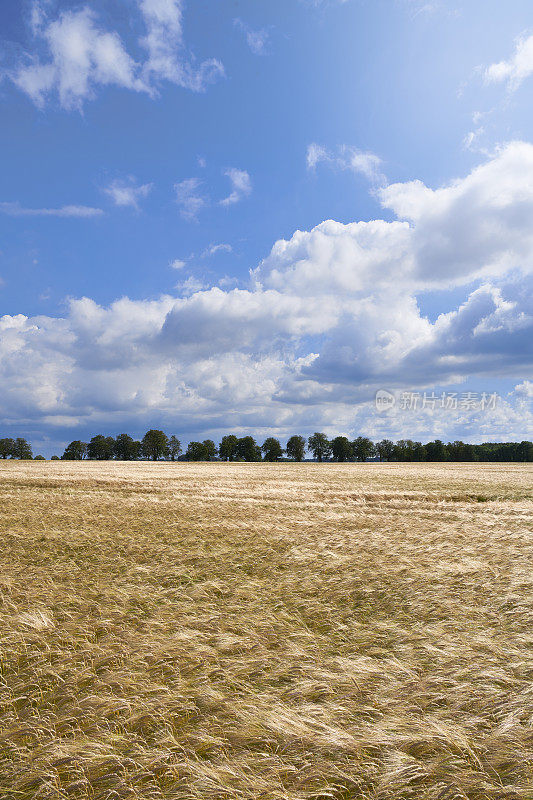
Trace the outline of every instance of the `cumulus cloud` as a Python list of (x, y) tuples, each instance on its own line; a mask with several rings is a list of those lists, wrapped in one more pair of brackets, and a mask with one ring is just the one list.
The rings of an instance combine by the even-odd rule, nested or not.
[(507, 83), (508, 90), (513, 91), (517, 89), (525, 79), (529, 77), (533, 72), (533, 35), (520, 37), (516, 42), (515, 51), (509, 59), (494, 63), (487, 67), (484, 74), (486, 82), (491, 83)]
[(533, 382), (528, 380), (524, 380), (521, 384), (515, 386), (513, 390), (510, 394), (510, 396), (514, 396), (524, 400), (533, 400)]
[(224, 175), (228, 177), (230, 181), (232, 189), (230, 193), (227, 197), (220, 201), (220, 205), (228, 206), (238, 202), (252, 193), (252, 184), (250, 175), (247, 171), (235, 168), (229, 168), (224, 171)]
[(312, 143), (308, 146), (306, 158), (308, 169), (315, 169), (320, 162), (324, 162), (338, 169), (349, 170), (362, 175), (372, 184), (382, 184), (386, 181), (382, 171), (382, 160), (372, 152), (364, 151), (349, 145), (343, 145), (332, 151), (316, 143)]
[(413, 276), (429, 285), (454, 285), (488, 275), (500, 275), (512, 269), (528, 272), (532, 269), (533, 235), (533, 185), (530, 180), (533, 173), (533, 146), (523, 142), (513, 142), (498, 150), (493, 157), (472, 171), (467, 177), (435, 190), (418, 181), (390, 185), (382, 189), (380, 194), (383, 205), (411, 224), (412, 254), (411, 268)]
[(148, 55), (144, 63), (137, 63), (128, 52), (119, 34), (104, 27), (90, 6), (63, 11), (54, 19), (48, 18), (47, 9), (42, 3), (34, 3), (30, 22), (35, 40), (35, 52), (26, 55), (24, 63), (16, 64), (10, 71), (11, 80), (40, 107), (56, 92), (64, 109), (81, 109), (84, 102), (95, 97), (98, 89), (104, 86), (113, 85), (133, 91), (154, 94), (162, 81), (169, 81), (194, 91), (203, 91), (207, 84), (224, 74), (222, 64), (213, 58), (197, 66), (186, 61), (183, 56), (184, 51), (182, 25), (183, 5), (182, 0), (139, 0), (139, 10), (147, 32), (139, 42)]
[[(436, 190), (416, 181), (383, 188), (382, 201), (398, 218), (346, 224), (329, 221), (275, 243), (270, 253), (251, 274), (247, 287), (236, 289), (205, 286), (192, 275), (180, 284), (180, 296), (149, 301), (118, 300), (105, 308), (86, 298), (72, 301), (64, 317), (7, 315), (0, 320), (0, 417), (6, 430), (23, 420), (52, 428), (69, 420), (83, 430), (116, 423), (135, 431), (147, 425), (168, 425), (185, 432), (229, 429), (286, 432), (320, 429), (397, 437), (525, 438), (533, 422), (530, 376), (532, 363), (533, 321), (531, 313), (533, 246), (533, 145), (512, 142), (463, 178)], [(474, 378), (489, 390), (493, 379), (511, 379), (516, 388), (483, 418), (470, 409), (425, 409), (421, 417), (396, 407), (390, 415), (378, 416), (371, 403), (380, 387), (396, 391), (467, 385)], [(458, 287), (469, 283), (463, 301), (433, 321), (422, 315), (416, 295), (431, 288)], [(182, 186), (185, 205), (199, 186)]]
[(130, 207), (138, 211), (139, 209), (139, 201), (148, 196), (154, 185), (150, 183), (141, 185), (137, 185), (134, 179), (130, 177), (128, 180), (115, 180), (108, 186), (104, 188), (104, 192), (108, 195), (116, 206), (123, 207)]
[(256, 55), (265, 55), (268, 43), (269, 35), (267, 29), (252, 29), (249, 25), (239, 18), (234, 18), (234, 25), (242, 31), (245, 37), (247, 43), (251, 51)]
[(174, 188), (176, 195), (176, 201), (179, 207), (182, 217), (190, 221), (196, 221), (199, 213), (208, 203), (207, 198), (201, 192), (202, 182), (196, 178), (190, 178), (175, 184)]
[(34, 216), (57, 217), (91, 218), (100, 216), (104, 213), (102, 209), (80, 205), (67, 205), (57, 208), (31, 208), (23, 207), (17, 202), (0, 202), (0, 212), (12, 216)]

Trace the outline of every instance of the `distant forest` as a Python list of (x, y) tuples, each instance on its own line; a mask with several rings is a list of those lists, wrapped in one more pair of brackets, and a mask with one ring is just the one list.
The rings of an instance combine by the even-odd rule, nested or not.
[[(140, 441), (124, 433), (116, 437), (96, 435), (88, 443), (77, 440), (71, 442), (61, 456), (62, 460), (136, 461), (140, 460), (195, 461), (270, 462), (289, 461), (300, 462), (306, 460), (306, 454), (318, 462), (364, 462), (372, 460), (392, 462), (533, 462), (533, 442), (468, 444), (461, 441), (445, 443), (438, 439), (425, 444), (406, 439), (395, 442), (385, 439), (376, 443), (362, 435), (352, 441), (343, 435), (329, 439), (325, 433), (316, 432), (307, 439), (299, 435), (290, 436), (284, 449), (277, 438), (269, 437), (260, 446), (252, 436), (238, 437), (230, 434), (223, 437), (218, 446), (211, 439), (189, 442), (185, 453), (177, 436), (167, 436), (163, 431), (153, 429), (148, 431)], [(0, 438), (0, 459), (45, 460), (41, 455), (33, 456), (31, 445), (23, 438)], [(53, 456), (51, 460), (58, 460), (59, 456)]]

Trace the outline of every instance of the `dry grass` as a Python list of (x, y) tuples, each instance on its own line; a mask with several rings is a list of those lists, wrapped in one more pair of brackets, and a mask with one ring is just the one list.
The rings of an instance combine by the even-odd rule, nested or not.
[(1, 552), (0, 557), (0, 798), (12, 800), (35, 798), (258, 800), (533, 799), (533, 603), (531, 467), (526, 465), (195, 465), (7, 463), (0, 465)]

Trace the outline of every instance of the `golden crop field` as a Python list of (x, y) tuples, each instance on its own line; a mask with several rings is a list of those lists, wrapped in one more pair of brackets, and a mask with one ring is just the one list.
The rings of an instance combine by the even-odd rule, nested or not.
[(533, 610), (532, 467), (524, 464), (280, 464), (17, 463), (0, 463), (0, 626), (0, 797), (4, 800), (51, 798), (203, 800), (482, 800), (533, 799)]

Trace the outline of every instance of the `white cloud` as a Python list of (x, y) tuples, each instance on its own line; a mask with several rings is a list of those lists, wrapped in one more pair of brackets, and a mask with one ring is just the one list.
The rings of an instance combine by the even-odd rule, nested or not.
[(147, 33), (141, 42), (148, 52), (148, 59), (143, 68), (143, 75), (148, 85), (154, 80), (166, 80), (194, 91), (203, 91), (209, 83), (224, 75), (224, 70), (220, 61), (213, 59), (206, 60), (197, 68), (179, 58), (183, 45), (182, 21), (184, 4), (183, 0), (139, 0), (140, 9), (146, 23)]
[(115, 180), (109, 186), (104, 188), (105, 193), (110, 197), (115, 205), (121, 207), (130, 207), (139, 210), (139, 201), (144, 198), (147, 197), (154, 185), (150, 183), (141, 185), (137, 185), (132, 177), (127, 180)]
[(513, 142), (498, 150), (493, 157), (475, 169), (465, 179), (457, 180), (442, 188), (434, 190), (417, 181), (390, 185), (382, 189), (380, 195), (384, 206), (393, 210), (397, 217), (408, 220), (412, 225), (412, 276), (430, 285), (455, 285), (488, 275), (500, 275), (514, 268), (527, 272), (532, 269), (533, 239), (533, 182), (533, 146), (523, 142)]
[(194, 276), (190, 276), (175, 286), (180, 291), (182, 295), (186, 296), (190, 296), (196, 293), (203, 291), (206, 287), (204, 283)]
[(264, 55), (268, 44), (269, 36), (267, 29), (252, 29), (249, 25), (239, 18), (234, 18), (234, 25), (240, 29), (244, 34), (248, 45), (251, 51), (256, 55)]
[(499, 83), (506, 82), (509, 90), (513, 91), (517, 89), (525, 79), (529, 77), (533, 72), (533, 35), (520, 37), (516, 42), (515, 50), (513, 54), (509, 59), (494, 63), (487, 67), (484, 74), (486, 82), (493, 83)]
[(320, 161), (331, 161), (332, 157), (327, 149), (322, 146), (315, 143), (312, 143), (308, 146), (306, 160), (308, 169), (314, 169)]
[[(400, 218), (345, 224), (327, 220), (310, 231), (297, 231), (289, 240), (278, 240), (242, 290), (207, 286), (191, 275), (179, 285), (180, 297), (164, 296), (154, 301), (118, 300), (105, 309), (88, 298), (72, 301), (63, 318), (7, 316), (0, 319), (0, 418), (6, 431), (25, 421), (53, 428), (69, 420), (87, 431), (119, 424), (133, 432), (148, 425), (169, 426), (176, 430), (274, 430), (280, 434), (309, 428), (417, 438), (525, 438), (532, 425), (530, 376), (533, 323), (531, 311), (533, 248), (533, 145), (513, 142), (464, 177), (436, 190), (417, 182), (395, 184), (382, 190), (383, 203)], [(396, 409), (391, 416), (377, 416), (371, 405), (376, 389), (410, 390), (467, 385), (473, 379), (484, 382), (488, 392), (494, 379), (512, 380), (515, 388), (488, 417), (471, 412), (413, 414)], [(421, 314), (416, 295), (433, 287), (456, 287), (472, 282), (462, 302), (432, 321)], [(186, 186), (185, 203), (198, 189), (197, 184)]]
[(339, 169), (348, 170), (364, 175), (371, 184), (380, 185), (386, 181), (382, 171), (382, 160), (374, 153), (362, 151), (352, 146), (342, 145), (334, 152), (316, 143), (311, 143), (308, 147), (306, 157), (308, 169), (315, 169), (321, 161)]
[(41, 216), (64, 217), (91, 218), (100, 216), (104, 213), (102, 209), (80, 205), (67, 205), (57, 208), (30, 208), (22, 207), (19, 203), (9, 202), (0, 202), (0, 212), (12, 216)]
[[(429, 2), (426, 0), (399, 0), (400, 4), (405, 6), (413, 18), (423, 14), (431, 14), (442, 8), (442, 3), (438, 0), (432, 0)], [(455, 14), (448, 6), (447, 10)]]
[(200, 191), (203, 182), (196, 178), (190, 178), (175, 184), (174, 188), (176, 195), (176, 202), (180, 208), (180, 212), (183, 217), (189, 221), (193, 221), (197, 220), (198, 214), (208, 203), (207, 199)]
[(480, 147), (478, 143), (481, 138), (485, 133), (485, 128), (482, 126), (480, 126), (473, 131), (469, 131), (465, 136), (463, 140), (463, 145), (464, 149), (469, 150), (473, 152), (477, 151), (482, 153), (486, 152), (484, 148)]
[(251, 194), (252, 190), (252, 184), (250, 175), (247, 171), (234, 168), (228, 168), (223, 173), (230, 179), (232, 189), (230, 193), (227, 197), (220, 201), (220, 205), (227, 206), (234, 204)]
[(58, 93), (60, 104), (66, 109), (80, 109), (85, 101), (95, 97), (98, 88), (108, 85), (112, 85), (138, 92), (155, 93), (161, 81), (169, 81), (194, 91), (201, 91), (224, 72), (221, 63), (213, 59), (204, 62), (197, 68), (182, 58), (184, 50), (182, 28), (183, 3), (179, 0), (139, 0), (139, 9), (147, 31), (140, 41), (147, 53), (147, 60), (140, 64), (131, 57), (118, 33), (107, 30), (99, 23), (96, 13), (88, 6), (75, 10), (62, 11), (56, 19), (49, 20), (44, 4), (34, 3), (31, 17), (31, 25), (36, 41), (36, 52), (26, 57), (26, 63), (16, 65), (11, 71), (11, 80), (41, 108), (54, 92)]
[(186, 265), (186, 261), (179, 259), (175, 259), (171, 261), (169, 265), (172, 269), (179, 270), (183, 269)]
[(221, 243), (215, 245), (213, 244), (206, 248), (202, 253), (202, 257), (209, 257), (214, 255), (220, 252), (225, 252), (230, 253), (234, 250), (230, 244)]
[(125, 49), (117, 33), (104, 30), (97, 25), (95, 13), (87, 7), (75, 12), (67, 11), (43, 28), (41, 34), (47, 45), (52, 61), (43, 64), (37, 58), (26, 67), (21, 67), (14, 77), (15, 83), (32, 98), (37, 105), (42, 107), (48, 94), (54, 89), (58, 91), (61, 105), (67, 109), (80, 108), (83, 100), (94, 97), (96, 86), (111, 84), (138, 91), (147, 88), (135, 77), (136, 65)]
[(512, 394), (524, 399), (533, 399), (533, 381), (524, 381), (518, 385), (513, 388)]

